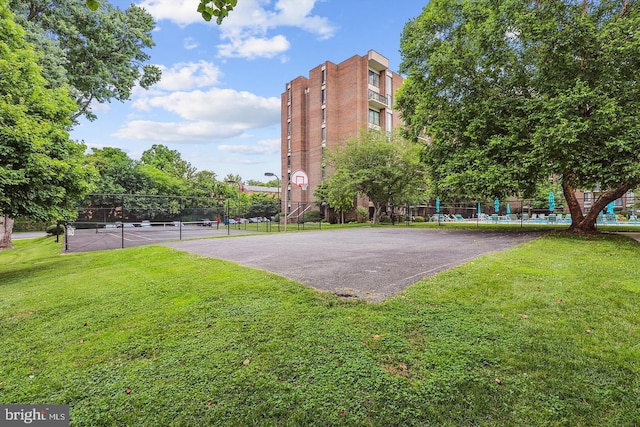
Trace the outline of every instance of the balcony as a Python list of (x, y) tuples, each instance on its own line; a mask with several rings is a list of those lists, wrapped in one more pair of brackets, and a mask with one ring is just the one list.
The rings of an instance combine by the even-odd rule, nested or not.
[(373, 90), (369, 89), (368, 92), (368, 98), (370, 106), (378, 109), (387, 108), (389, 107), (389, 100), (387, 96), (378, 93)]

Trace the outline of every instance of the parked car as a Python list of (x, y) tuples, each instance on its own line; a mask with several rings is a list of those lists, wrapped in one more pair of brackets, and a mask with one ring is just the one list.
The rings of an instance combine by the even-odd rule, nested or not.
[(224, 225), (233, 225), (237, 224), (236, 220), (231, 218), (224, 220)]
[(118, 221), (116, 221), (115, 224), (117, 228), (132, 228), (136, 226), (132, 223), (125, 223)]
[(198, 225), (203, 226), (212, 226), (213, 222), (209, 219), (200, 219), (200, 223), (199, 221)]

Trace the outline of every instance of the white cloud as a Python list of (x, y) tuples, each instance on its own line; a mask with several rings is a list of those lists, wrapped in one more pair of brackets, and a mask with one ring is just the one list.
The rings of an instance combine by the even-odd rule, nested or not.
[(133, 108), (143, 112), (152, 111), (157, 115), (162, 110), (178, 116), (184, 121), (130, 120), (113, 135), (119, 138), (145, 140), (183, 142), (215, 142), (243, 135), (247, 130), (280, 125), (280, 99), (275, 97), (265, 98), (248, 92), (229, 89), (213, 88), (207, 91), (175, 92), (168, 94), (143, 98), (133, 103)]
[[(241, 57), (250, 59), (260, 57), (271, 58), (289, 49), (291, 43), (281, 34), (272, 35), (268, 33), (282, 26), (298, 28), (316, 35), (320, 39), (328, 39), (336, 33), (336, 27), (325, 17), (311, 14), (318, 0), (249, 0), (240, 0), (235, 8), (219, 27), (221, 33), (220, 38), (228, 42), (218, 46), (220, 57)], [(164, 20), (169, 20), (181, 26), (205, 22), (195, 9), (193, 0), (144, 0), (140, 3), (157, 21)]]
[(231, 89), (213, 88), (207, 91), (174, 92), (165, 96), (158, 96), (148, 100), (150, 106), (163, 109), (176, 114), (185, 119), (196, 121), (203, 120), (221, 124), (236, 123), (245, 123), (252, 127), (261, 127), (279, 122), (280, 112), (280, 99), (275, 97), (266, 98), (244, 91), (238, 91)]
[(219, 150), (229, 153), (252, 155), (275, 154), (280, 152), (281, 142), (279, 139), (269, 139), (265, 140), (258, 140), (255, 146), (249, 145), (233, 145), (223, 144), (219, 146)]
[(198, 44), (197, 40), (192, 37), (188, 37), (183, 40), (183, 45), (186, 50), (191, 50), (196, 48), (199, 47), (199, 42)]
[(273, 16), (273, 23), (277, 26), (283, 25), (299, 27), (309, 32), (317, 35), (322, 39), (326, 39), (332, 37), (336, 29), (326, 18), (318, 16), (310, 16), (317, 0), (277, 0), (275, 7), (277, 12)]
[(92, 111), (95, 113), (103, 113), (108, 112), (112, 109), (110, 104), (106, 102), (102, 103), (97, 102), (93, 102), (90, 106)]
[(198, 87), (207, 87), (212, 86), (218, 83), (222, 73), (218, 67), (211, 63), (204, 61), (198, 61), (200, 62), (178, 63), (169, 67), (158, 65), (162, 72), (162, 77), (160, 82), (153, 86), (153, 90), (166, 90), (170, 91), (179, 90), (186, 90)]
[(196, 9), (197, 3), (193, 0), (143, 0), (138, 4), (145, 9), (158, 21), (165, 19), (173, 22), (181, 26), (185, 26), (196, 22), (203, 21), (201, 15), (197, 13)]
[(270, 39), (253, 37), (243, 38), (234, 38), (231, 43), (218, 45), (219, 53), (221, 57), (238, 57), (250, 59), (261, 57), (268, 58), (272, 58), (288, 50), (291, 45), (283, 35), (278, 35)]
[(209, 122), (161, 122), (141, 120), (135, 120), (126, 123), (125, 127), (118, 130), (112, 135), (119, 138), (138, 140), (148, 140), (160, 142), (187, 142), (191, 143), (196, 142), (204, 143), (222, 139), (231, 138), (241, 135), (245, 129), (237, 125), (230, 125), (222, 127), (216, 126)]
[(258, 57), (274, 57), (279, 53), (288, 50), (290, 44), (283, 35), (268, 37), (269, 31), (283, 26), (299, 28), (316, 35), (321, 39), (331, 38), (337, 29), (326, 18), (311, 14), (317, 0), (279, 0), (272, 6), (273, 2), (265, 0), (245, 0), (240, 2), (221, 26), (222, 33), (220, 37), (230, 43), (218, 45), (219, 55), (223, 57), (242, 57), (250, 59)]

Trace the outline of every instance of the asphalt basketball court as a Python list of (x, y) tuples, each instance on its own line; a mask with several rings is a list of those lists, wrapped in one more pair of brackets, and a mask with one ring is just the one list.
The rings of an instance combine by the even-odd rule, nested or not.
[(372, 301), (380, 301), (427, 277), (464, 263), (485, 254), (506, 249), (540, 236), (541, 232), (506, 232), (470, 230), (418, 229), (385, 227), (381, 228), (362, 228), (239, 236), (231, 238), (176, 241), (162, 244), (176, 249), (209, 257), (233, 261), (243, 265), (273, 272), (300, 282), (319, 290), (331, 292), (343, 296), (351, 296)]

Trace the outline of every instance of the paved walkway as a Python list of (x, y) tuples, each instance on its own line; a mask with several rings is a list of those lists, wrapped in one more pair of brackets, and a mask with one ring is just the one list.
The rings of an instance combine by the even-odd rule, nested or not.
[(623, 235), (634, 239), (640, 242), (640, 232), (618, 232), (617, 234)]
[(211, 257), (234, 261), (247, 266), (254, 267), (277, 273), (320, 290), (376, 301), (380, 301), (425, 278), (488, 253), (503, 250), (533, 239), (542, 234), (529, 232), (511, 232), (393, 228), (358, 228), (352, 229), (242, 236), (230, 238), (169, 242), (166, 246)]
[(18, 240), (35, 238), (48, 236), (47, 235), (47, 233), (43, 232), (13, 232), (11, 238), (13, 240)]

